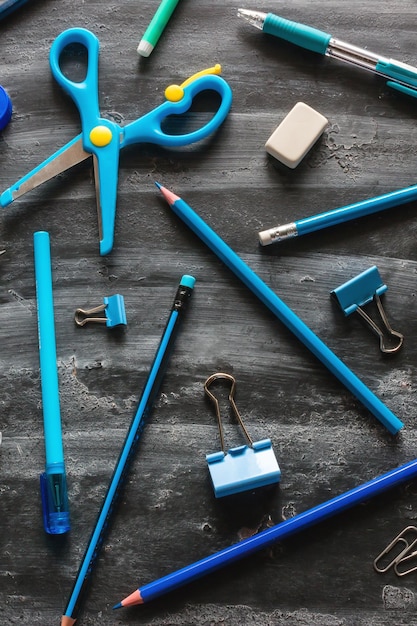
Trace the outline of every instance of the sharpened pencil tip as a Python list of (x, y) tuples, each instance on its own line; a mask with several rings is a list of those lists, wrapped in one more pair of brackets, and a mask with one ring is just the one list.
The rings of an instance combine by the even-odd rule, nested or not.
[(73, 626), (75, 623), (76, 621), (77, 620), (66, 615), (63, 615), (61, 619), (61, 626)]
[(162, 185), (158, 183), (155, 183), (158, 188), (161, 192), (165, 199), (171, 207), (177, 200), (180, 200), (179, 196), (178, 196), (166, 188)]
[(141, 593), (139, 589), (137, 589), (132, 593), (128, 596), (123, 599), (121, 599), (123, 600), (112, 608), (116, 609), (126, 607), (128, 607), (144, 603)]

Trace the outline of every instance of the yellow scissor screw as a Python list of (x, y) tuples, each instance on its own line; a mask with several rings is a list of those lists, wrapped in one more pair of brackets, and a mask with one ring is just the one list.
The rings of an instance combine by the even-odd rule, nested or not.
[(221, 72), (221, 64), (216, 64), (215, 66), (198, 72), (190, 77), (180, 85), (173, 84), (167, 87), (165, 91), (165, 96), (168, 101), (174, 102), (178, 102), (183, 98), (184, 94), (184, 87), (185, 87), (198, 78), (205, 75), (220, 74)]
[(111, 142), (112, 138), (112, 133), (110, 129), (102, 125), (100, 125), (93, 128), (90, 133), (90, 139), (93, 145), (98, 147), (102, 147), (106, 146)]

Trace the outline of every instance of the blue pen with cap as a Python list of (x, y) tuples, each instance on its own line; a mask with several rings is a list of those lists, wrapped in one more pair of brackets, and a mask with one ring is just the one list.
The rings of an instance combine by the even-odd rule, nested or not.
[(50, 245), (49, 233), (42, 231), (34, 232), (34, 252), (38, 321), (39, 350), (44, 427), (46, 465), (44, 473), (41, 474), (40, 481), (44, 528), (48, 534), (63, 534), (70, 530), (70, 521), (61, 426), (58, 380), (53, 302)]

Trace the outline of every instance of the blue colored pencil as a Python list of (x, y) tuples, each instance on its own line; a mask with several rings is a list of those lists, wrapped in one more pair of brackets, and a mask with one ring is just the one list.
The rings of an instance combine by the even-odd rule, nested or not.
[(187, 203), (175, 194), (157, 183), (159, 189), (172, 209), (184, 222), (235, 274), (275, 315), (282, 322), (292, 331), (295, 335), (382, 423), (392, 434), (396, 434), (403, 426), (402, 422), (389, 409), (327, 346), (260, 278), (196, 213)]
[(170, 315), (151, 367), (136, 413), (132, 420), (105, 497), (77, 575), (67, 606), (61, 619), (61, 626), (73, 626), (77, 618), (82, 599), (85, 594), (96, 560), (111, 519), (119, 493), (144, 426), (144, 422), (149, 413), (162, 380), (179, 326), (178, 324), (186, 309), (187, 302), (193, 290), (195, 280), (192, 276), (184, 275), (181, 279)]
[(209, 556), (165, 576), (138, 589), (114, 606), (114, 609), (146, 603), (152, 600), (200, 578), (269, 546), (273, 543), (287, 538), (371, 498), (417, 476), (417, 459), (337, 496), (304, 512)]

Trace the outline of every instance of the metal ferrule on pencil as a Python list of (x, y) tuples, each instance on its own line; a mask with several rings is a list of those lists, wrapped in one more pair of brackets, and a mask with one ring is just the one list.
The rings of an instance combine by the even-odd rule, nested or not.
[(295, 222), (294, 222), (278, 226), (258, 233), (260, 244), (264, 246), (269, 245), (276, 242), (280, 242), (284, 240), (296, 237), (298, 235), (298, 231)]
[(173, 310), (184, 310), (187, 306), (190, 296), (192, 292), (192, 287), (181, 283), (178, 288), (175, 298), (173, 306)]

